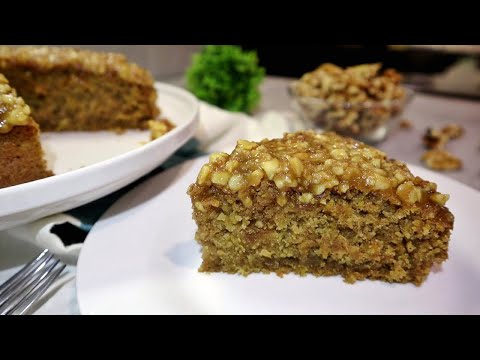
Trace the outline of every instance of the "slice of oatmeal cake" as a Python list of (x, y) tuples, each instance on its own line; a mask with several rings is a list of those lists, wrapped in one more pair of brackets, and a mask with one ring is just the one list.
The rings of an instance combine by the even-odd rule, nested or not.
[(323, 275), (342, 275), (348, 283), (367, 278), (400, 283), (412, 282), (418, 285), (425, 280), (434, 264), (440, 264), (448, 258), (448, 244), (453, 225), (454, 217), (445, 206), (448, 196), (437, 192), (436, 184), (412, 175), (406, 165), (398, 161), (388, 159), (384, 153), (360, 142), (331, 133), (318, 134), (312, 131), (304, 131), (285, 135), (282, 139), (264, 140), (258, 143), (240, 140), (232, 154), (218, 153), (212, 155), (208, 164), (203, 165), (196, 182), (187, 189), (193, 204), (193, 217), (198, 227), (196, 238), (202, 247), (203, 259), (200, 271), (248, 274), (255, 272), (274, 272), (280, 275), (288, 273)]

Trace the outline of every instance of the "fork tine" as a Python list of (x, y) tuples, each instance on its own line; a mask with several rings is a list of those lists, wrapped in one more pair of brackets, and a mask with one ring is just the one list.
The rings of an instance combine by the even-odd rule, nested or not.
[(21, 314), (25, 313), (45, 292), (65, 269), (66, 265), (57, 260), (48, 250), (45, 250), (26, 265), (2, 285), (0, 287), (0, 315)]
[[(27, 296), (8, 312), (7, 315), (15, 313), (15, 312), (19, 315), (24, 314), (31, 306), (34, 303), (39, 299), (64, 270), (66, 266), (65, 264), (61, 264), (61, 266), (54, 271), (48, 270), (47, 274), (37, 285), (31, 292), (28, 296)], [(60, 262), (56, 261), (55, 266)]]
[(12, 284), (23, 277), (24, 274), (28, 272), (37, 265), (38, 262), (47, 255), (48, 251), (46, 248), (42, 253), (41, 253), (35, 258), (28, 263), (14, 275), (8, 280), (0, 286), (0, 298), (1, 298), (4, 292), (4, 291), (9, 290), (7, 289), (14, 285)]
[(33, 273), (30, 277), (26, 277), (19, 287), (9, 295), (7, 300), (4, 301), (4, 303), (0, 305), (0, 315), (5, 315), (11, 312), (12, 309), (16, 307), (16, 305), (30, 295), (35, 289), (42, 281), (56, 266), (60, 262), (57, 260), (52, 263), (48, 264), (50, 258), (49, 259), (38, 268)]
[(25, 268), (26, 271), (19, 271), (23, 274), (18, 275), (20, 276), (15, 275), (16, 277), (15, 281), (12, 281), (9, 286), (6, 287), (0, 296), (0, 311), (4, 308), (5, 304), (11, 299), (17, 296), (32, 284), (41, 273), (40, 272), (47, 263), (53, 258), (53, 254), (44, 254), (48, 256), (41, 257), (41, 259), (39, 255), (40, 260), (32, 262), (31, 266)]

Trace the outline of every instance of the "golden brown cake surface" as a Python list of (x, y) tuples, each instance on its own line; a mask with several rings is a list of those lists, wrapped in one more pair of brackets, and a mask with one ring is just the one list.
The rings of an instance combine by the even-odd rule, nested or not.
[(0, 188), (11, 186), (51, 176), (52, 174), (46, 167), (40, 142), (39, 137), (40, 132), (38, 126), (30, 116), (30, 109), (21, 98), (16, 95), (15, 90), (10, 87), (5, 77), (0, 73)]
[(4, 68), (15, 67), (19, 67), (30, 68), (37, 71), (66, 70), (72, 70), (96, 74), (110, 74), (110, 76), (116, 76), (128, 82), (144, 85), (152, 85), (152, 78), (149, 72), (137, 65), (129, 62), (124, 55), (116, 53), (97, 52), (89, 50), (83, 50), (71, 48), (51, 47), (40, 47), (30, 46), (18, 47), (0, 46), (0, 67)]
[(118, 130), (134, 128), (147, 129), (147, 122), (157, 117), (160, 112), (156, 105), (157, 96), (150, 73), (137, 65), (129, 62), (122, 54), (104, 53), (68, 48), (44, 47), (12, 47), (0, 46), (0, 70), (8, 79), (11, 85), (32, 109), (32, 115), (44, 131), (73, 131)]
[(240, 140), (232, 154), (213, 154), (208, 164), (203, 166), (195, 184), (191, 185), (188, 192), (192, 199), (193, 216), (198, 226), (196, 237), (203, 249), (202, 271), (223, 271), (231, 273), (274, 272), (281, 274), (292, 272), (301, 274), (330, 275), (341, 274), (349, 281), (366, 278), (397, 282), (412, 282), (419, 284), (426, 278), (433, 264), (443, 262), (448, 256), (448, 242), (453, 223), (453, 216), (445, 206), (448, 196), (437, 192), (435, 184), (414, 176), (403, 163), (387, 159), (385, 154), (362, 143), (330, 133), (318, 134), (311, 131), (287, 134), (281, 139), (267, 140), (257, 143)]

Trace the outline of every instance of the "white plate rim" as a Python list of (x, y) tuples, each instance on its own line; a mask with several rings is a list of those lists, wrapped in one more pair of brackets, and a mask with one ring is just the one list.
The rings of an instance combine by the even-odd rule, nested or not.
[[(168, 143), (171, 138), (181, 136), (185, 137), (183, 143), (179, 143), (178, 147), (182, 146), (193, 134), (194, 130), (198, 124), (199, 118), (199, 102), (196, 97), (186, 90), (166, 83), (156, 82), (155, 87), (161, 96), (161, 92), (167, 92), (171, 94), (185, 99), (193, 106), (194, 110), (191, 114), (189, 119), (182, 124), (163, 136), (133, 150), (93, 164), (61, 174), (46, 178), (18, 185), (0, 189), (0, 198), (3, 203), (9, 203), (9, 207), (4, 207), (0, 208), (0, 218), (10, 215), (30, 210), (33, 207), (24, 205), (15, 201), (18, 196), (27, 197), (31, 194), (41, 192), (47, 189), (51, 189), (53, 185), (58, 187), (62, 185), (70, 183), (79, 177), (83, 178), (93, 173), (100, 173), (106, 167), (112, 167), (138, 157), (163, 143)], [(41, 207), (55, 202), (59, 202), (91, 191), (91, 187), (87, 186), (81, 186), (70, 192), (61, 192), (50, 193), (48, 197), (43, 197), (41, 201), (35, 203), (35, 208)], [(116, 181), (110, 182), (106, 181), (100, 186), (108, 186)]]
[[(437, 183), (439, 178), (441, 180), (439, 186), (439, 191), (442, 191), (442, 184), (449, 187), (452, 186), (457, 188), (461, 192), (466, 191), (474, 195), (474, 196), (480, 203), (480, 191), (477, 190), (454, 179), (448, 177), (442, 174), (434, 172), (418, 166), (406, 163), (410, 170), (415, 176), (419, 176)], [(81, 251), (77, 267), (77, 275), (76, 290), (78, 306), (81, 314), (88, 314), (89, 312), (82, 301), (83, 285), (82, 268), (88, 265), (83, 265), (86, 263), (85, 256), (86, 252)], [(198, 158), (190, 161), (208, 161), (208, 156)], [(434, 179), (430, 179), (423, 174), (434, 174)], [(88, 235), (83, 247), (89, 246), (89, 239)], [(155, 176), (160, 176), (163, 174), (159, 174)], [(102, 222), (102, 219), (98, 220)], [(94, 231), (93, 227), (92, 231)]]

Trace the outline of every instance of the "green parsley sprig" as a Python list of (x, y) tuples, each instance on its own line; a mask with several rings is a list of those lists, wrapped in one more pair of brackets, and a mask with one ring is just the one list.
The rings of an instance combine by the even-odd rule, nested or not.
[(192, 62), (186, 73), (187, 88), (200, 99), (204, 101), (230, 111), (239, 112), (251, 112), (258, 104), (261, 98), (259, 87), (265, 75), (265, 69), (258, 65), (258, 58), (255, 51), (243, 51), (239, 46), (227, 45), (207, 45), (201, 52), (194, 55)]

